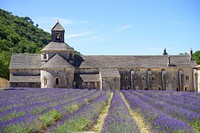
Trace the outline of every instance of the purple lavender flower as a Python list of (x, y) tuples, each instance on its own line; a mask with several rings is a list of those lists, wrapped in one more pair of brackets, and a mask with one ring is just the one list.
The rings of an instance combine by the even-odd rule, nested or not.
[(138, 133), (139, 131), (138, 127), (136, 123), (133, 119), (128, 109), (128, 108), (122, 98), (119, 92), (120, 91), (114, 91), (114, 93), (113, 97), (111, 101), (110, 107), (106, 118), (103, 125), (102, 132), (103, 133), (118, 132), (123, 133), (121, 132), (132, 133)]
[(122, 91), (123, 94), (130, 105), (131, 108), (135, 111), (142, 114), (147, 124), (148, 122), (151, 126), (151, 130), (154, 132), (179, 132), (177, 131), (192, 133), (190, 132), (194, 132), (192, 128), (186, 123), (176, 119), (160, 111), (149, 105), (140, 99), (130, 93), (131, 92), (126, 91)]

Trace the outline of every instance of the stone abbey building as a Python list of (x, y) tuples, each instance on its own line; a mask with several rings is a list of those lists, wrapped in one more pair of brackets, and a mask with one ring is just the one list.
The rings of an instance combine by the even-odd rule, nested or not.
[(65, 31), (58, 21), (52, 29), (52, 41), (41, 50), (41, 54), (13, 54), (11, 60), (9, 70), (10, 68), (10, 87), (24, 87), (59, 88), (81, 88), (112, 89), (110, 90), (119, 89), (129, 89), (136, 90), (140, 89), (145, 90), (170, 90), (193, 91), (197, 91), (200, 87), (198, 74), (200, 75), (199, 68), (192, 58), (192, 50), (190, 55), (184, 56), (174, 55), (170, 56), (166, 55), (134, 56), (130, 55), (124, 56), (113, 56), (107, 55), (95, 56), (75, 55), (75, 50), (64, 42), (64, 35)]

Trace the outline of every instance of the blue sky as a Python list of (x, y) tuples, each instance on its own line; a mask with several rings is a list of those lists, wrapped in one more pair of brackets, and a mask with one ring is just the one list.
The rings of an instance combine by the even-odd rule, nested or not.
[(200, 0), (114, 0), (48, 0), (0, 0), (0, 8), (11, 12), (15, 15), (21, 16), (23, 17), (28, 16), (44, 30), (50, 32), (52, 28), (58, 19), (65, 29), (65, 41), (76, 50), (86, 55), (161, 55), (164, 48), (167, 48), (167, 52), (172, 55), (181, 53), (182, 52), (188, 52), (191, 48), (195, 51), (200, 50)]

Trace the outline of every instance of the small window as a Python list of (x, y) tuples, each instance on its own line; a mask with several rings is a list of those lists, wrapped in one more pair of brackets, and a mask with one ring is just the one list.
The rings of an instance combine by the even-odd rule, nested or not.
[(128, 76), (125, 76), (125, 80), (128, 80)]
[(176, 86), (176, 91), (180, 91), (178, 86), (177, 88)]
[(186, 75), (186, 80), (189, 80), (189, 75)]
[(60, 40), (60, 33), (57, 33), (56, 36), (56, 40)]
[(151, 78), (153, 80), (155, 80), (155, 76), (153, 74)]
[(69, 55), (70, 60), (71, 59), (73, 59), (73, 56), (71, 52)]
[(145, 80), (145, 76), (142, 76), (142, 80)]
[(187, 91), (188, 87), (185, 86), (184, 89), (184, 91)]
[(55, 80), (57, 86), (59, 83), (59, 78), (57, 78)]
[(44, 78), (44, 86), (47, 85), (47, 78)]
[(127, 85), (126, 90), (130, 90), (130, 86), (128, 86)]
[(44, 52), (43, 57), (43, 59), (47, 59), (47, 56)]
[(159, 87), (159, 90), (163, 90), (162, 89), (159, 85), (158, 89)]

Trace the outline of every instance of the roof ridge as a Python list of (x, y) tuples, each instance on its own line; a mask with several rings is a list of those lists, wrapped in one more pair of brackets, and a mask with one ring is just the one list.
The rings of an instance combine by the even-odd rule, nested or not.
[(49, 61), (44, 64), (41, 68), (74, 68), (71, 64), (58, 54), (57, 54), (53, 56)]
[(51, 51), (52, 50), (59, 51), (74, 50), (73, 47), (69, 46), (68, 44), (64, 42), (60, 43), (61, 42), (54, 42), (52, 41), (46, 45), (41, 51)]
[(65, 30), (59, 22), (57, 22), (52, 29), (52, 31), (64, 31)]
[(81, 55), (84, 56), (97, 56), (95, 57), (100, 56), (106, 56), (115, 57), (113, 56), (121, 57), (119, 56), (124, 57), (135, 57), (133, 56), (138, 57), (165, 57), (166, 56), (167, 58), (167, 55)]

